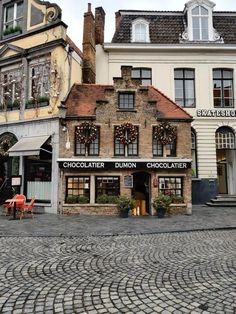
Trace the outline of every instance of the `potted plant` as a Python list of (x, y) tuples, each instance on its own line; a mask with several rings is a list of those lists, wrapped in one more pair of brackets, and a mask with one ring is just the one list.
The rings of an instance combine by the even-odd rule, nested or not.
[(118, 196), (117, 206), (120, 212), (120, 217), (124, 218), (128, 218), (129, 214), (129, 211), (133, 209), (135, 206), (135, 200), (126, 196), (120, 196), (119, 198)]
[(167, 195), (162, 194), (164, 193), (159, 193), (153, 200), (153, 208), (155, 209), (157, 213), (157, 217), (160, 218), (164, 218), (165, 215), (172, 201), (171, 196)]
[(180, 204), (184, 203), (184, 200), (183, 196), (179, 195), (172, 195), (172, 197), (171, 195), (172, 203), (176, 204)]

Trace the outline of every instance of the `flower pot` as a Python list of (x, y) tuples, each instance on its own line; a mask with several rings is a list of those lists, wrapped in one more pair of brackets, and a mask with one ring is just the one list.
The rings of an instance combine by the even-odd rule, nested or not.
[(123, 218), (128, 218), (129, 214), (129, 211), (125, 210), (121, 210), (120, 213), (120, 217)]
[(160, 218), (164, 218), (166, 213), (166, 208), (164, 207), (158, 207), (157, 210), (157, 217)]

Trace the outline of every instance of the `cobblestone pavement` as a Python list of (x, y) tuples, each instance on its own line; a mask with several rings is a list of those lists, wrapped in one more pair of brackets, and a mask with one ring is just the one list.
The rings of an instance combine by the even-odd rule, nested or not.
[(219, 314), (236, 312), (236, 230), (213, 230), (211, 231), (201, 231), (134, 235), (67, 237), (13, 237), (0, 236), (0, 313), (29, 314), (36, 313), (40, 314), (67, 313), (93, 314), (106, 313), (133, 313), (142, 314), (149, 313), (176, 314), (193, 313), (215, 313)]
[(35, 219), (28, 218), (21, 220), (10, 220), (8, 216), (0, 215), (0, 236), (8, 235), (23, 236), (74, 236), (97, 235), (137, 234), (144, 234), (183, 231), (219, 229), (236, 228), (236, 208), (215, 208), (200, 206), (193, 206), (193, 215), (180, 215), (162, 219), (158, 219), (155, 216), (151, 217), (147, 216), (143, 217), (130, 217), (127, 219), (122, 219), (118, 217), (106, 216), (85, 216), (81, 215), (67, 216), (63, 216), (52, 214), (41, 214), (35, 215)]

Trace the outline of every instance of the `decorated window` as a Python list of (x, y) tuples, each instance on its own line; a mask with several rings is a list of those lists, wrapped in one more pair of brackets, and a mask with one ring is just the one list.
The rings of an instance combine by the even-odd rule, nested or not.
[(120, 194), (120, 177), (116, 176), (99, 176), (95, 177), (95, 190), (96, 200), (98, 196), (104, 195), (115, 196), (119, 196)]
[(50, 83), (50, 59), (47, 57), (42, 57), (38, 59), (36, 59), (31, 61), (29, 65), (29, 102), (32, 102), (37, 104), (37, 106), (42, 106), (47, 105), (49, 95)]
[(115, 127), (115, 153), (114, 151), (115, 156), (137, 156), (138, 154), (138, 127), (130, 123), (125, 123)]
[(221, 107), (230, 108), (234, 107), (234, 103), (233, 84), (233, 70), (229, 69), (214, 69), (213, 72), (213, 89), (214, 107), (217, 108)]
[(8, 5), (4, 6), (4, 22), (3, 27), (4, 35), (6, 35), (17, 32), (22, 30), (23, 18), (23, 2), (17, 1), (19, 2), (11, 3)]
[(134, 21), (132, 25), (132, 42), (150, 42), (149, 33), (149, 24), (146, 20), (142, 19), (138, 19)]
[(193, 177), (197, 177), (197, 155), (196, 138), (196, 134), (194, 130), (192, 130), (191, 133), (191, 146), (192, 162), (192, 175)]
[(176, 103), (177, 103), (183, 107), (190, 108), (195, 107), (195, 74), (193, 69), (176, 69), (174, 70), (175, 90), (175, 99)]
[(82, 199), (84, 203), (89, 202), (90, 196), (90, 177), (88, 176), (70, 176), (66, 177), (66, 202), (76, 203), (83, 202), (81, 201)]
[(159, 177), (159, 192), (160, 192), (165, 195), (174, 195), (183, 196), (183, 187), (182, 178), (180, 177)]
[(139, 81), (141, 85), (151, 85), (152, 83), (152, 70), (149, 68), (133, 68), (132, 71), (132, 78)]
[(96, 127), (92, 122), (84, 122), (82, 123), (76, 127), (75, 136), (75, 155), (90, 156), (95, 156), (99, 155), (100, 139), (100, 129), (97, 125)]
[(119, 109), (124, 110), (133, 110), (134, 108), (134, 93), (132, 92), (119, 92)]
[(176, 156), (176, 147), (177, 131), (176, 127), (171, 125), (167, 122), (163, 122), (152, 128), (154, 129), (153, 130), (153, 156), (156, 157), (172, 157)]
[(0, 86), (1, 90), (0, 94), (1, 100), (0, 99), (1, 105), (1, 109), (4, 110), (14, 110), (19, 109), (23, 99), (23, 82), (24, 78), (21, 64), (18, 68), (6, 70), (3, 69), (1, 73), (0, 74)]

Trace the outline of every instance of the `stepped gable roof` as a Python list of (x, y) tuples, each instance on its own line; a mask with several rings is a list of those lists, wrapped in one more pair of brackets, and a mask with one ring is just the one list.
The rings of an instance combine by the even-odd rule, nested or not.
[[(74, 116), (83, 117), (96, 116), (97, 101), (107, 101), (105, 96), (106, 90), (115, 88), (113, 85), (84, 84), (74, 84), (66, 100), (65, 104), (67, 108), (67, 117)], [(156, 102), (157, 114), (157, 118), (162, 119), (192, 119), (192, 116), (161, 92), (152, 86), (145, 86), (148, 90), (148, 100)]]
[[(147, 20), (150, 24), (149, 23), (150, 35), (150, 44), (176, 44), (180, 43), (179, 37), (185, 29), (187, 24), (186, 17), (182, 11), (146, 11), (124, 10), (119, 10), (117, 13), (121, 18), (112, 40), (112, 43), (131, 43), (132, 27), (132, 22), (139, 18)], [(213, 26), (216, 30), (223, 38), (225, 44), (236, 44), (236, 12), (220, 11), (216, 12), (213, 12)]]

